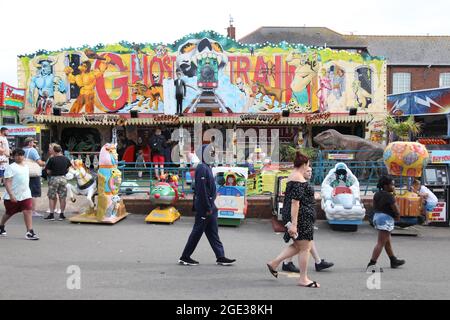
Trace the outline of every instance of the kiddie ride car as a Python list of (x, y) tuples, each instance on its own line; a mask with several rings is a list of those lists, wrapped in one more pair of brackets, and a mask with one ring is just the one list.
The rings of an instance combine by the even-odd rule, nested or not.
[(328, 222), (333, 230), (356, 231), (358, 225), (362, 225), (362, 221), (365, 216), (365, 209), (361, 203), (360, 194), (359, 181), (344, 163), (338, 163), (328, 174), (324, 180), (321, 187), (321, 207), (325, 212)]
[(212, 169), (213, 174), (215, 178), (217, 189), (217, 195), (215, 203), (218, 209), (218, 221), (219, 225), (238, 226), (245, 217), (247, 212), (246, 186), (248, 175), (248, 168), (232, 167), (217, 167)]
[(178, 190), (178, 176), (174, 175), (171, 176), (165, 175), (161, 177), (161, 181), (156, 184), (152, 190), (150, 194), (150, 198), (151, 202), (157, 206), (144, 220), (148, 223), (173, 223), (180, 218), (180, 214), (174, 206), (177, 201), (179, 197), (184, 197), (184, 194), (179, 195)]

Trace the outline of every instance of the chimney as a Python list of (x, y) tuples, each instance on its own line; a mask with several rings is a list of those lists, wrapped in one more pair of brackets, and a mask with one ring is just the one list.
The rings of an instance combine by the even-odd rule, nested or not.
[(236, 40), (236, 31), (234, 26), (233, 25), (233, 19), (230, 15), (230, 20), (229, 22), (230, 24), (228, 28), (227, 29), (227, 36), (233, 39), (234, 40)]

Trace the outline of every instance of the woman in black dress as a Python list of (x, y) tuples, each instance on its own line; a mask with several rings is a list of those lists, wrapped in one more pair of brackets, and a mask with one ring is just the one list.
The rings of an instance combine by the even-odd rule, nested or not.
[(266, 264), (274, 278), (278, 276), (277, 268), (282, 261), (298, 254), (300, 274), (299, 285), (311, 288), (319, 288), (320, 286), (317, 282), (310, 280), (307, 276), (307, 269), (314, 229), (315, 207), (314, 188), (307, 182), (311, 177), (312, 171), (308, 157), (297, 151), (294, 163), (294, 169), (288, 179), (282, 213), (284, 223), (291, 223), (283, 237), (286, 242), (290, 242), (291, 237), (295, 242), (283, 250), (278, 257)]

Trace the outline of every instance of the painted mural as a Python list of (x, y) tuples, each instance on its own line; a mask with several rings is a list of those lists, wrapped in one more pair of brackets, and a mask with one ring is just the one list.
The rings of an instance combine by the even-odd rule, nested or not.
[(450, 88), (444, 88), (442, 89), (438, 89), (417, 91), (400, 94), (389, 95), (387, 107), (390, 114), (398, 116), (407, 115), (437, 114), (450, 113)]
[(30, 113), (47, 114), (54, 106), (68, 113), (128, 113), (131, 109), (143, 113), (155, 113), (176, 114), (176, 94), (175, 81), (179, 76), (185, 83), (182, 105), (183, 114), (201, 112), (207, 109), (223, 113), (277, 113), (287, 109), (293, 113), (330, 112), (347, 112), (351, 108), (356, 108), (363, 112), (385, 112), (386, 90), (386, 62), (383, 58), (345, 51), (334, 51), (328, 48), (316, 48), (285, 43), (275, 44), (270, 43), (249, 45), (240, 43), (211, 31), (188, 35), (172, 44), (139, 44), (124, 42), (114, 45), (98, 45), (94, 47), (70, 48), (54, 52), (43, 51), (18, 57), (19, 83), (28, 90), (27, 109)]

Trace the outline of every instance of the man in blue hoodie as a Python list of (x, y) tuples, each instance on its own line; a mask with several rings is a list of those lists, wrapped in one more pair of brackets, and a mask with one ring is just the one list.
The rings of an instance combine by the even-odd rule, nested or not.
[(229, 259), (225, 257), (223, 245), (218, 234), (218, 210), (214, 203), (216, 196), (216, 189), (215, 180), (211, 169), (208, 164), (213, 163), (214, 159), (214, 147), (211, 145), (203, 145), (201, 149), (197, 151), (198, 158), (202, 159), (202, 163), (199, 163), (195, 171), (194, 204), (193, 208), (196, 213), (194, 226), (187, 243), (181, 256), (178, 263), (184, 265), (198, 265), (199, 263), (191, 258), (192, 253), (194, 252), (204, 232), (217, 258), (216, 263), (219, 265), (231, 265), (237, 260), (233, 259)]

